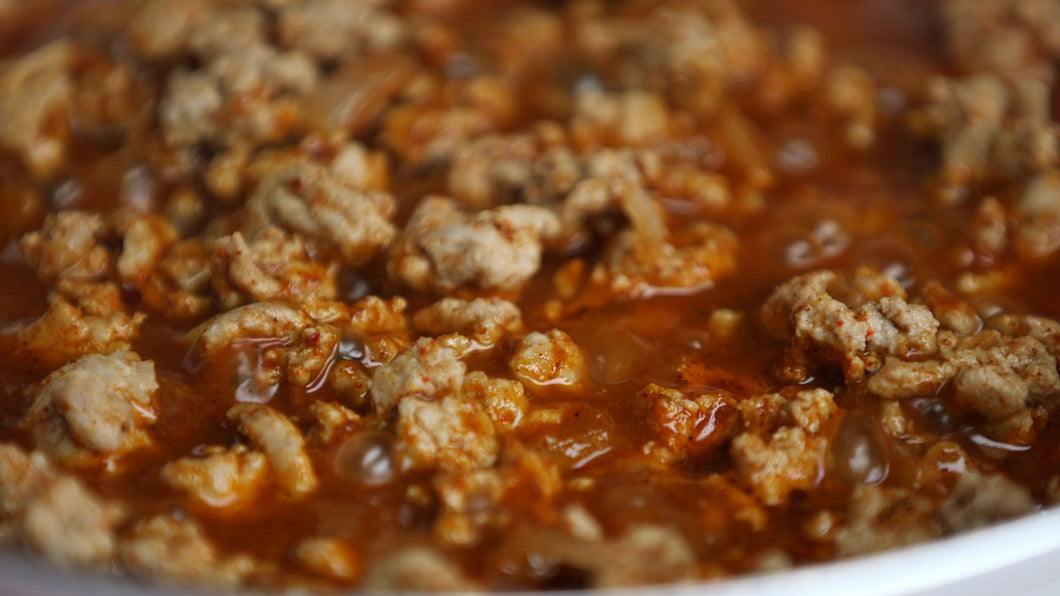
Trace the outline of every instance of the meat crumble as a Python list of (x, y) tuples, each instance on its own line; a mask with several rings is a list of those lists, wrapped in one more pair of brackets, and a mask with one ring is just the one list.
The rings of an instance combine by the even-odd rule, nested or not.
[(1053, 91), (1060, 74), (1060, 8), (1042, 0), (752, 2), (736, 0), (0, 0), (0, 546), (31, 551), (60, 566), (154, 584), (280, 592), (367, 590), (526, 591), (698, 582), (809, 565), (935, 540), (1049, 508), (1060, 496), (1060, 128)]

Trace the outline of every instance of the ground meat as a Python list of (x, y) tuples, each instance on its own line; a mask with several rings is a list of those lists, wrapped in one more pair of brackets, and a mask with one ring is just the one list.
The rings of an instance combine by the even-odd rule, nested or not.
[(270, 224), (289, 230), (326, 249), (335, 251), (348, 265), (361, 265), (390, 243), (395, 231), (389, 220), (395, 212), (394, 198), (386, 192), (357, 190), (348, 186), (339, 180), (334, 173), (319, 165), (306, 163), (281, 170), (264, 178), (248, 201), (244, 233), (251, 237)]
[(256, 367), (253, 382), (259, 387), (277, 383), (282, 377), (299, 386), (305, 386), (320, 378), (334, 357), (341, 339), (339, 331), (331, 325), (315, 321), (309, 312), (276, 302), (259, 302), (229, 311), (207, 322), (194, 346), (198, 355), (205, 360), (215, 359), (224, 350), (247, 342), (251, 348), (265, 340), (276, 340), (276, 345), (264, 345), (263, 366)]
[(888, 488), (872, 485), (862, 485), (855, 488), (850, 500), (845, 523), (835, 533), (835, 547), (842, 557), (876, 552), (927, 541), (941, 534), (942, 530), (941, 522), (933, 517), (933, 507), (929, 499), (912, 494), (902, 488)]
[(169, 319), (179, 321), (200, 320), (211, 311), (214, 305), (210, 292), (211, 282), (211, 257), (205, 244), (196, 238), (176, 243), (166, 253), (156, 265), (153, 273), (142, 280), (138, 286), (145, 304)]
[(329, 300), (335, 298), (334, 268), (312, 259), (304, 243), (298, 235), (289, 234), (277, 227), (269, 226), (256, 233), (248, 244), (239, 231), (216, 240), (212, 261), (213, 287), (223, 306), (231, 309), (245, 303), (262, 301), (272, 298), (284, 298), (299, 301), (314, 297)]
[(126, 31), (126, 37), (131, 48), (141, 57), (149, 59), (171, 59), (186, 51), (188, 37), (196, 24), (208, 10), (211, 4), (209, 0), (153, 0), (146, 3), (132, 18)]
[(866, 149), (874, 143), (876, 126), (878, 117), (876, 96), (878, 91), (870, 74), (860, 68), (849, 66), (843, 66), (831, 70), (827, 77), (824, 88), (828, 109), (844, 123), (844, 134), (847, 144), (858, 149)]
[(109, 231), (104, 217), (98, 214), (79, 211), (65, 211), (46, 218), (40, 230), (28, 233), (20, 241), (20, 248), (30, 266), (34, 268), (41, 279), (51, 281), (61, 278), (89, 281), (101, 279), (110, 273), (115, 265), (113, 254), (103, 243)]
[(1012, 247), (1019, 256), (1031, 259), (1042, 259), (1055, 253), (1060, 247), (1060, 172), (1051, 169), (1039, 174), (1027, 184), (1013, 209), (1015, 224), (1012, 240)]
[(322, 444), (331, 444), (337, 437), (341, 437), (350, 431), (363, 426), (363, 421), (360, 415), (338, 403), (316, 400), (310, 407), (310, 412), (314, 416), (316, 423), (307, 438), (310, 443)]
[(744, 433), (733, 439), (730, 452), (736, 472), (764, 504), (774, 506), (786, 503), (792, 491), (813, 489), (819, 481), (824, 468), (824, 458), (828, 442), (820, 437), (810, 436), (800, 428), (782, 427), (766, 440), (754, 434)]
[(0, 146), (18, 154), (27, 170), (39, 178), (50, 177), (58, 172), (67, 151), (67, 121), (74, 90), (71, 78), (71, 48), (66, 42), (55, 42), (21, 58), (0, 63)]
[[(804, 378), (810, 370), (838, 365), (848, 381), (860, 380), (881, 366), (886, 355), (933, 354), (938, 350), (935, 337), (939, 323), (925, 307), (907, 302), (905, 292), (895, 280), (882, 274), (863, 269), (847, 279), (829, 270), (796, 277), (778, 288), (759, 311), (759, 321), (773, 336), (791, 340), (788, 356), (789, 368), (784, 374), (793, 380)], [(836, 299), (834, 292), (846, 300)]]
[(553, 329), (547, 333), (533, 332), (522, 338), (509, 361), (509, 367), (517, 379), (529, 387), (539, 387), (548, 386), (568, 390), (576, 390), (588, 382), (588, 371), (584, 356), (571, 337), (561, 330)]
[(453, 393), (458, 389), (463, 381), (467, 368), (460, 359), (471, 346), (467, 339), (458, 335), (449, 335), (434, 339), (423, 338), (389, 362), (377, 368), (373, 374), (372, 399), (376, 413), (387, 413), (404, 398), (410, 396), (438, 397)]
[(279, 14), (278, 30), (281, 42), (287, 47), (296, 48), (321, 60), (333, 60), (368, 50), (384, 50), (396, 47), (407, 35), (405, 22), (386, 11), (388, 0), (372, 0), (365, 2), (350, 2), (346, 0), (311, 0), (286, 6)]
[(593, 574), (593, 587), (606, 589), (622, 586), (645, 585), (686, 581), (695, 578), (694, 553), (688, 543), (678, 531), (665, 527), (649, 525), (639, 525), (630, 529), (623, 537), (612, 544), (607, 550), (606, 562), (602, 561)]
[(1001, 474), (984, 474), (971, 470), (960, 475), (954, 488), (939, 510), (941, 517), (951, 531), (965, 531), (986, 526), (1001, 520), (1014, 518), (1034, 511), (1036, 507), (1027, 488), (1013, 482)]
[(450, 164), (448, 176), (448, 188), (454, 198), (470, 208), (481, 209), (505, 203), (504, 199), (516, 196), (532, 179), (539, 149), (537, 140), (534, 135), (488, 135), (465, 144), (456, 149)]
[(115, 545), (115, 529), (122, 520), (123, 512), (119, 506), (102, 499), (85, 488), (79, 480), (56, 471), (46, 456), (39, 451), (27, 452), (12, 444), (2, 444), (0, 448), (0, 542), (8, 542), (17, 539), (62, 565), (104, 568), (109, 564)]
[(691, 226), (674, 231), (662, 239), (642, 229), (631, 229), (616, 235), (609, 246), (608, 263), (612, 289), (621, 293), (649, 296), (656, 292), (674, 288), (705, 288), (732, 273), (736, 267), (737, 240), (734, 234), (724, 226), (699, 222)]
[(133, 352), (115, 352), (108, 355), (90, 354), (62, 367), (43, 380), (23, 423), (32, 433), (36, 447), (57, 460), (69, 464), (82, 464), (123, 454), (152, 444), (146, 429), (158, 419), (154, 396), (158, 388), (153, 362), (142, 360)]
[(638, 147), (649, 147), (662, 142), (670, 137), (671, 128), (670, 115), (665, 102), (659, 97), (649, 92), (636, 90), (619, 93), (607, 93), (593, 88), (575, 94), (575, 111), (572, 118), (571, 127), (575, 142), (582, 146), (619, 145)]
[(153, 274), (157, 265), (178, 238), (177, 232), (165, 218), (150, 214), (136, 214), (129, 212), (119, 212), (115, 217), (114, 227), (122, 240), (122, 247), (115, 264), (116, 273), (122, 281), (141, 285)]
[(252, 559), (244, 555), (222, 557), (205, 536), (197, 522), (168, 515), (160, 515), (137, 523), (123, 540), (120, 546), (121, 561), (128, 570), (137, 575), (176, 584), (193, 584), (207, 581), (214, 585), (232, 587), (239, 585), (255, 571), (257, 566)]
[(23, 539), (30, 547), (40, 551), (58, 564), (105, 568), (109, 563), (115, 549), (115, 529), (122, 516), (120, 510), (113, 505), (102, 500), (84, 488), (80, 482), (70, 477), (60, 477), (42, 488), (23, 513), (22, 526)]
[[(165, 142), (172, 148), (192, 147), (200, 142), (224, 147), (243, 142), (255, 146), (284, 139), (294, 130), (303, 116), (298, 97), (307, 93), (317, 84), (318, 74), (314, 65), (304, 53), (280, 51), (262, 43), (228, 46), (223, 36), (201, 39), (199, 58), (206, 61), (200, 70), (175, 69), (168, 79), (165, 92), (158, 106), (158, 114)], [(245, 12), (232, 10), (238, 20)]]
[[(631, 76), (645, 81), (654, 89), (666, 94), (678, 107), (700, 115), (709, 115), (715, 112), (730, 85), (747, 78), (759, 68), (766, 55), (766, 45), (745, 19), (734, 3), (723, 0), (708, 3), (703, 10), (695, 11), (666, 7), (656, 8), (645, 21), (640, 21), (623, 36), (621, 31), (603, 33), (621, 42), (625, 36), (633, 42), (635, 60), (630, 69)], [(582, 31), (582, 37), (587, 41), (589, 31)]]
[(974, 307), (936, 281), (932, 280), (926, 283), (921, 291), (920, 300), (940, 323), (940, 328), (949, 330), (963, 336), (972, 335), (983, 327), (983, 321)]
[(468, 591), (473, 590), (477, 587), (464, 576), (459, 567), (452, 561), (435, 551), (421, 547), (413, 547), (384, 557), (374, 562), (367, 571), (363, 585), (365, 590), (388, 591), (419, 591), (423, 592)]
[(53, 481), (57, 475), (52, 466), (51, 462), (43, 453), (36, 451), (28, 453), (12, 443), (2, 443), (0, 447), (0, 528), (0, 541), (7, 543), (12, 538), (10, 529), (6, 526), (23, 513), (37, 493), (45, 486)]
[(0, 331), (0, 345), (14, 353), (33, 358), (42, 367), (55, 368), (84, 355), (96, 353), (104, 354), (129, 349), (132, 341), (138, 337), (141, 324), (145, 318), (142, 313), (128, 315), (122, 302), (119, 288), (112, 284), (60, 283), (59, 288), (62, 293), (54, 293), (49, 296), (49, 308), (41, 317), (30, 322), (13, 324)]
[(451, 298), (445, 298), (421, 310), (413, 316), (412, 322), (419, 331), (436, 336), (451, 333), (459, 333), (477, 343), (488, 346), (495, 344), (506, 335), (518, 333), (523, 326), (520, 310), (515, 304), (498, 298), (478, 298), (468, 301)]
[(293, 551), (293, 556), (302, 566), (319, 575), (345, 583), (351, 582), (359, 578), (363, 572), (363, 564), (360, 557), (344, 539), (329, 537), (312, 537), (300, 541)]
[(959, 411), (974, 411), (988, 421), (985, 430), (995, 439), (1021, 444), (1032, 439), (1034, 432), (1034, 406), (1060, 390), (1060, 374), (1057, 370), (1056, 359), (1041, 342), (1030, 336), (1010, 337), (990, 328), (968, 337), (958, 337), (947, 331), (939, 332), (940, 351), (937, 359), (907, 361), (897, 358), (888, 358), (883, 368), (867, 384), (869, 391), (879, 396), (893, 399), (935, 394), (948, 383), (952, 383), (953, 393), (949, 403)]
[(539, 269), (542, 251), (541, 238), (558, 233), (558, 222), (551, 212), (542, 208), (525, 205), (511, 205), (474, 213), (463, 213), (453, 200), (441, 197), (428, 197), (419, 204), (391, 251), (388, 268), (391, 277), (421, 291), (452, 292), (465, 285), (489, 291), (517, 290)]
[(444, 543), (466, 548), (479, 543), (483, 536), (482, 527), (488, 524), (502, 524), (499, 518), (504, 517), (497, 510), (505, 491), (505, 479), (500, 472), (494, 469), (466, 472), (444, 473), (437, 476), (434, 485), (443, 508), (432, 527), (432, 532)]
[(403, 448), (410, 465), (416, 467), (428, 467), (437, 466), (448, 470), (481, 468), (494, 464), (499, 447), (492, 422), (480, 406), (475, 402), (456, 396), (445, 397), (438, 401), (424, 401), (418, 397), (410, 396), (402, 399), (398, 404), (396, 431), (400, 440), (399, 448)]
[(509, 431), (519, 426), (527, 412), (529, 406), (524, 387), (519, 381), (491, 378), (481, 371), (473, 371), (465, 376), (459, 392), (463, 399), (476, 403), (483, 408), (498, 430)]
[(640, 395), (649, 403), (647, 423), (666, 451), (655, 453), (664, 461), (679, 459), (705, 460), (716, 454), (716, 450), (733, 437), (741, 429), (736, 401), (725, 392), (719, 391), (687, 396), (679, 390), (652, 384), (642, 390)]
[(937, 139), (942, 153), (941, 179), (948, 186), (963, 187), (976, 181), (1035, 172), (1056, 164), (1060, 158), (1059, 130), (1052, 120), (1048, 85), (1027, 77), (1011, 83), (996, 75), (981, 74), (962, 79), (935, 78), (929, 86), (930, 103), (911, 115), (912, 125), (919, 133)]
[(245, 502), (254, 497), (265, 481), (269, 465), (267, 457), (262, 453), (250, 450), (241, 444), (228, 449), (216, 447), (205, 450), (205, 454), (175, 460), (162, 467), (160, 477), (168, 486), (187, 492), (194, 500), (211, 507), (226, 507)]
[(963, 70), (1011, 74), (1026, 73), (1048, 80), (1055, 76), (1054, 62), (1060, 57), (1060, 10), (1053, 2), (1038, 0), (1001, 0), (993, 2), (981, 2), (974, 0), (945, 0), (939, 7), (946, 47), (952, 60)]
[[(509, 80), (498, 77), (481, 75), (467, 80), (454, 81), (440, 89), (433, 89), (421, 100), (399, 105), (387, 110), (383, 117), (383, 127), (380, 140), (386, 146), (392, 149), (402, 160), (415, 166), (419, 166), (448, 161), (457, 149), (475, 138), (497, 130), (515, 117), (516, 96), (518, 92)], [(431, 85), (442, 86), (442, 82), (432, 81)]]
[(238, 404), (228, 411), (228, 418), (238, 424), (240, 432), (249, 438), (253, 444), (263, 452), (276, 480), (284, 492), (290, 497), (296, 498), (304, 496), (317, 488), (319, 482), (311, 461), (305, 450), (305, 441), (299, 429), (288, 419), (280, 413), (266, 406), (255, 404)]

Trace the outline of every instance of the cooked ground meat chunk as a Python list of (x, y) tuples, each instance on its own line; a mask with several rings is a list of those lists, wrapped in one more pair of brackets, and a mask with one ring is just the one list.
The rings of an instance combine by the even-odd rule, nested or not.
[(215, 586), (239, 586), (255, 569), (255, 562), (245, 556), (225, 557), (217, 553), (216, 547), (204, 536), (202, 528), (194, 522), (167, 516), (156, 516), (138, 523), (123, 540), (120, 550), (121, 559), (133, 573), (147, 577), (156, 577), (167, 583), (182, 584), (199, 583), (204, 576)]
[(472, 214), (462, 212), (450, 198), (431, 197), (420, 203), (396, 243), (388, 264), (391, 276), (418, 290), (434, 289), (440, 292), (451, 292), (463, 286), (471, 286), (493, 291), (516, 290), (540, 267), (543, 237), (558, 233), (558, 223), (554, 214), (545, 209), (526, 205), (505, 206)]
[(319, 482), (311, 461), (305, 450), (305, 441), (299, 429), (289, 420), (281, 414), (266, 406), (254, 404), (238, 404), (228, 411), (228, 417), (238, 425), (240, 432), (247, 436), (253, 444), (263, 452), (278, 483), (288, 496), (300, 497), (316, 489)]
[(108, 355), (90, 354), (62, 367), (43, 380), (23, 424), (31, 430), (37, 448), (58, 461), (73, 464), (119, 455), (151, 444), (148, 428), (158, 417), (154, 396), (158, 387), (152, 362), (142, 360), (133, 352), (115, 352)]
[(883, 356), (892, 355), (931, 354), (937, 351), (936, 334), (939, 324), (926, 307), (908, 303), (904, 289), (894, 279), (873, 271), (859, 270), (850, 278), (840, 278), (835, 272), (823, 271), (796, 278), (777, 289), (760, 311), (760, 320), (769, 332), (779, 337), (790, 337), (791, 345), (789, 355), (792, 380), (807, 376), (809, 368), (838, 365), (848, 380), (859, 380), (880, 367)]
[(0, 146), (18, 154), (26, 168), (39, 177), (47, 177), (57, 173), (66, 155), (68, 141), (66, 121), (74, 94), (71, 78), (71, 47), (64, 42), (55, 42), (21, 58), (0, 63)]
[(265, 479), (269, 461), (263, 453), (249, 450), (244, 446), (238, 445), (228, 450), (212, 449), (203, 457), (187, 457), (170, 462), (161, 469), (162, 480), (175, 488), (188, 491), (197, 500), (212, 507), (223, 507), (241, 502), (253, 497)]

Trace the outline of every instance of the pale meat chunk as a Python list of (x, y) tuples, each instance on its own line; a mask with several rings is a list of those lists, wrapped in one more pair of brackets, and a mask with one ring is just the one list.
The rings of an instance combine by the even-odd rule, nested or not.
[(131, 49), (141, 57), (149, 59), (171, 59), (186, 51), (188, 38), (194, 26), (209, 9), (212, 2), (208, 0), (152, 0), (145, 3), (129, 22), (125, 35)]
[(657, 95), (641, 90), (633, 90), (615, 93), (608, 93), (594, 89), (576, 92), (574, 100), (575, 108), (571, 124), (572, 134), (576, 141), (590, 146), (605, 143), (633, 147), (644, 147), (659, 144), (669, 138), (671, 130), (670, 114), (664, 101)]
[(989, 2), (973, 0), (945, 0), (939, 3), (939, 12), (948, 53), (960, 68), (972, 72), (991, 72), (1007, 74), (1025, 73), (1050, 81), (1055, 75), (1055, 62), (1060, 56), (1060, 7), (1049, 0), (996, 0)]
[(999, 314), (988, 319), (986, 327), (997, 331), (1007, 336), (1014, 337), (1027, 336), (1040, 342), (1052, 355), (1060, 355), (1060, 322), (1040, 316), (1012, 314)]
[(822, 271), (796, 277), (779, 287), (762, 307), (759, 313), (759, 321), (772, 336), (789, 340), (788, 365), (785, 375), (794, 381), (804, 378), (810, 370), (838, 366), (848, 381), (860, 380), (881, 366), (884, 357), (890, 355), (933, 354), (937, 352), (936, 333), (940, 324), (926, 307), (907, 302), (905, 291), (889, 276), (862, 268), (851, 277), (845, 278), (832, 271)]
[(1057, 370), (1056, 357), (1037, 339), (1031, 336), (1007, 336), (991, 328), (968, 337), (959, 337), (947, 331), (939, 332), (939, 358), (917, 361), (907, 361), (897, 358), (888, 358), (884, 366), (867, 384), (869, 391), (882, 397), (894, 399), (936, 394), (945, 384), (952, 383), (953, 393), (949, 403), (959, 411), (973, 411), (985, 418), (984, 430), (990, 437), (1022, 445), (1034, 437), (1034, 409), (1037, 405), (1056, 406), (1052, 398), (1060, 389), (1060, 374)]
[[(227, 53), (238, 52), (243, 48), (262, 45), (267, 41), (267, 16), (253, 6), (239, 6), (227, 7), (220, 3), (216, 3), (210, 12), (201, 16), (187, 32), (187, 50), (201, 58), (208, 59)], [(190, 10), (194, 16), (194, 3)]]
[(940, 324), (940, 328), (949, 330), (963, 336), (972, 335), (983, 327), (983, 321), (974, 307), (936, 281), (932, 280), (926, 283), (921, 291), (920, 300), (933, 314)]
[(683, 6), (675, 8), (663, 6), (653, 10), (642, 26), (631, 30), (635, 62), (631, 66), (631, 75), (646, 82), (651, 88), (665, 94), (677, 106), (698, 115), (709, 116), (717, 111), (731, 85), (752, 76), (762, 65), (768, 51), (766, 40), (748, 23), (735, 3), (725, 0), (710, 0), (699, 10), (689, 10)]
[(478, 587), (465, 576), (457, 564), (436, 551), (425, 547), (412, 547), (387, 555), (375, 561), (368, 567), (363, 584), (364, 589), (370, 591), (438, 592), (451, 592), (472, 591)]
[(293, 557), (305, 568), (319, 575), (333, 580), (347, 583), (359, 578), (363, 572), (363, 563), (361, 557), (344, 539), (320, 536), (307, 538), (300, 541), (293, 551)]
[(518, 290), (540, 268), (543, 238), (558, 232), (558, 221), (550, 210), (528, 205), (509, 205), (475, 213), (466, 213), (451, 199), (434, 196), (421, 200), (391, 251), (388, 266), (390, 276), (417, 290), (449, 292), (468, 286), (490, 291)]
[(87, 489), (76, 479), (54, 470), (49, 459), (39, 451), (27, 452), (11, 443), (0, 445), (0, 544), (18, 540), (61, 565), (104, 568), (110, 564), (115, 546), (115, 530), (124, 517), (120, 507), (99, 497)]
[(787, 502), (791, 492), (797, 490), (809, 490), (817, 486), (824, 469), (824, 459), (828, 443), (824, 438), (809, 435), (800, 428), (782, 427), (765, 440), (757, 435), (746, 433), (739, 435), (733, 440), (730, 450), (736, 472), (763, 504), (771, 506), (781, 505)]
[(606, 258), (611, 279), (610, 285), (614, 291), (648, 297), (657, 292), (664, 292), (672, 288), (706, 288), (732, 273), (736, 266), (737, 239), (733, 232), (724, 226), (700, 222), (659, 235), (654, 233), (654, 228), (638, 227), (635, 219), (633, 229), (622, 231), (611, 240)]
[(80, 482), (70, 477), (60, 477), (43, 488), (28, 505), (23, 514), (22, 527), (23, 540), (32, 548), (41, 552), (54, 562), (68, 566), (85, 566), (105, 568), (110, 562), (116, 547), (115, 529), (122, 516), (120, 509), (96, 496), (83, 487)]
[[(0, 524), (6, 525), (11, 523), (11, 518), (20, 517), (36, 494), (45, 486), (54, 480), (57, 475), (50, 460), (41, 452), (35, 451), (28, 453), (12, 443), (2, 443), (0, 447), (0, 520)], [(8, 542), (10, 530), (5, 527), (0, 533), (0, 542)]]
[(198, 354), (206, 361), (245, 340), (276, 339), (280, 344), (265, 349), (270, 357), (264, 370), (257, 371), (254, 382), (260, 385), (277, 383), (282, 377), (297, 385), (304, 386), (319, 378), (333, 359), (341, 339), (341, 334), (333, 325), (317, 322), (307, 311), (277, 302), (259, 302), (228, 311), (206, 323), (195, 345)]
[(262, 405), (245, 403), (234, 406), (228, 413), (228, 418), (237, 423), (241, 433), (248, 437), (255, 446), (261, 449), (265, 456), (277, 482), (287, 495), (297, 498), (312, 492), (318, 487), (319, 481), (305, 447), (305, 441), (299, 429), (285, 416), (273, 409)]
[(388, 0), (353, 1), (349, 0), (309, 0), (288, 6), (279, 13), (278, 29), (280, 41), (286, 46), (299, 49), (316, 58), (323, 60), (334, 60), (355, 55), (368, 51), (391, 49), (399, 45), (407, 35), (405, 22), (387, 11)]
[(101, 279), (110, 273), (115, 265), (113, 254), (102, 244), (109, 232), (105, 218), (98, 214), (80, 211), (63, 211), (46, 217), (40, 230), (28, 233), (21, 238), (19, 246), (29, 265), (35, 269), (42, 280), (51, 281), (61, 278), (90, 281)]
[(457, 148), (450, 163), (448, 178), (448, 187), (454, 198), (470, 208), (481, 209), (504, 203), (506, 199), (518, 197), (532, 182), (538, 182), (534, 172), (539, 150), (538, 144), (533, 135), (488, 135), (464, 144)]
[(247, 216), (243, 231), (249, 236), (271, 224), (298, 234), (326, 249), (335, 251), (348, 265), (361, 265), (368, 261), (392, 241), (395, 231), (389, 220), (394, 214), (396, 206), (394, 197), (386, 192), (356, 189), (345, 184), (332, 171), (310, 162), (277, 171), (263, 179), (249, 200), (246, 208)]
[(580, 349), (568, 334), (558, 329), (552, 329), (547, 333), (533, 332), (528, 334), (521, 339), (508, 363), (512, 372), (519, 381), (531, 388), (538, 388), (546, 386), (575, 391), (589, 381), (587, 364)]
[(515, 304), (498, 298), (478, 298), (469, 301), (452, 298), (445, 298), (415, 313), (412, 319), (413, 324), (418, 330), (435, 336), (453, 333), (458, 333), (477, 343), (488, 346), (493, 345), (506, 336), (520, 331), (523, 326), (520, 309)]
[(446, 470), (474, 469), (488, 467), (495, 462), (499, 447), (494, 426), (490, 418), (477, 403), (458, 396), (449, 396), (436, 401), (424, 401), (417, 396), (404, 397), (398, 404), (396, 430), (399, 440), (398, 448), (407, 459), (410, 466), (420, 468), (436, 466)]
[(379, 414), (386, 414), (405, 397), (416, 396), (430, 399), (456, 392), (463, 382), (468, 367), (459, 359), (471, 348), (470, 340), (458, 335), (448, 335), (437, 338), (422, 338), (389, 362), (378, 367), (373, 374), (371, 395), (375, 411)]
[(122, 239), (122, 246), (115, 263), (115, 270), (120, 279), (132, 283), (141, 284), (154, 274), (155, 268), (178, 238), (177, 230), (164, 218), (156, 215), (125, 212), (119, 212), (113, 219), (113, 226)]
[(56, 293), (49, 295), (49, 308), (40, 318), (24, 323), (16, 323), (0, 331), (0, 345), (14, 353), (35, 359), (42, 367), (55, 368), (84, 355), (96, 353), (108, 353), (130, 349), (131, 342), (139, 336), (140, 326), (145, 317), (142, 313), (127, 314), (121, 300), (119, 288), (112, 284), (60, 284), (58, 288), (62, 294)]
[(686, 539), (676, 529), (646, 524), (634, 526), (620, 539), (614, 542), (606, 549), (607, 555), (595, 568), (592, 583), (593, 587), (602, 589), (689, 581), (695, 578), (696, 569), (694, 552)]
[(153, 362), (142, 360), (133, 352), (115, 352), (108, 355), (90, 354), (62, 367), (43, 380), (32, 404), (22, 423), (30, 430), (37, 448), (61, 462), (79, 464), (119, 455), (150, 445), (152, 441), (147, 428), (156, 421), (158, 415), (154, 395), (158, 388)]
[(950, 530), (956, 532), (971, 530), (1029, 513), (1038, 509), (1028, 489), (1014, 482), (1001, 474), (984, 474), (970, 469), (959, 476), (956, 486), (939, 509), (939, 514)]
[(504, 379), (490, 378), (482, 371), (474, 371), (466, 374), (460, 389), (460, 394), (462, 398), (476, 403), (483, 408), (498, 430), (507, 431), (519, 426), (528, 411), (529, 405), (523, 384), (518, 381)]
[(72, 49), (68, 43), (59, 41), (45, 46), (23, 57), (0, 63), (0, 146), (18, 154), (27, 170), (40, 179), (58, 173), (67, 150), (67, 120), (73, 99), (74, 88), (70, 73)]
[(1012, 211), (1015, 221), (1015, 228), (1012, 233), (1012, 246), (1018, 256), (1031, 259), (1040, 259), (1053, 255), (1060, 247), (1060, 171), (1051, 169), (1037, 175), (1028, 182)]
[(205, 582), (220, 587), (234, 587), (242, 584), (257, 568), (256, 562), (243, 554), (224, 558), (204, 534), (202, 528), (194, 521), (167, 515), (160, 515), (137, 523), (123, 539), (119, 548), (120, 558), (125, 568), (135, 575), (170, 584), (201, 584)]
[(204, 456), (186, 457), (175, 460), (162, 467), (160, 477), (169, 486), (187, 492), (194, 500), (211, 507), (225, 507), (247, 501), (253, 497), (262, 486), (267, 476), (268, 460), (264, 454), (250, 450), (240, 444), (227, 450), (217, 447), (209, 449)]
[(845, 557), (871, 553), (924, 542), (941, 535), (943, 531), (943, 523), (934, 516), (931, 500), (901, 488), (888, 488), (872, 485), (860, 485), (855, 488), (849, 502), (845, 523), (836, 531), (835, 544), (838, 555)]
[(314, 64), (301, 52), (283, 52), (263, 43), (235, 48), (227, 48), (211, 58), (198, 70), (175, 69), (169, 76), (165, 91), (158, 105), (158, 114), (163, 138), (168, 146), (175, 149), (191, 147), (203, 142), (225, 148), (244, 142), (254, 146), (282, 140), (293, 132), (303, 116), (299, 98), (316, 86), (318, 74)]
[(284, 298), (300, 301), (313, 297), (333, 299), (336, 293), (333, 266), (313, 260), (300, 236), (290, 234), (277, 227), (267, 226), (248, 239), (238, 232), (216, 239), (211, 265), (213, 287), (223, 306), (233, 308), (248, 302), (258, 302), (273, 298)]
[(998, 176), (1022, 176), (1057, 164), (1060, 154), (1060, 129), (1052, 120), (1048, 84), (1026, 77), (1012, 83), (994, 74), (980, 74), (961, 79), (935, 78), (929, 85), (930, 104), (912, 113), (911, 125), (917, 133), (937, 139), (942, 155), (941, 178), (946, 184), (959, 187)]
[(506, 77), (480, 75), (469, 79), (453, 81), (447, 85), (434, 80), (424, 90), (429, 91), (413, 101), (388, 109), (383, 116), (380, 142), (392, 150), (404, 161), (414, 166), (424, 166), (448, 161), (458, 149), (477, 137), (493, 132), (515, 119), (518, 108), (517, 90), (514, 82)]
[(307, 438), (309, 442), (320, 444), (331, 444), (337, 437), (341, 437), (351, 430), (359, 428), (363, 425), (360, 415), (339, 403), (317, 400), (310, 405), (310, 412), (315, 419), (315, 423)]

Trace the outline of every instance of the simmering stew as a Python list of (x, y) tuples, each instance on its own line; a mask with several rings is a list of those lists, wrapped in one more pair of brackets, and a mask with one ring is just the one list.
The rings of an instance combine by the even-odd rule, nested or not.
[(808, 565), (928, 541), (1040, 510), (1060, 499), (1060, 428), (1060, 134), (1054, 90), (1060, 62), (1060, 4), (1049, 0), (745, 0), (503, 1), (465, 0), (0, 0), (0, 541), (66, 566), (169, 584), (266, 589), (538, 590), (697, 581)]

